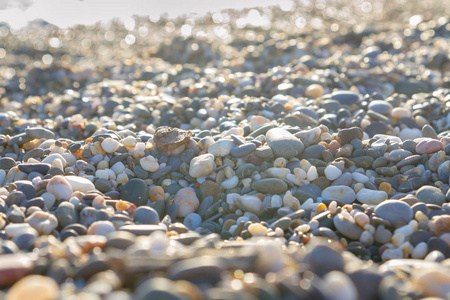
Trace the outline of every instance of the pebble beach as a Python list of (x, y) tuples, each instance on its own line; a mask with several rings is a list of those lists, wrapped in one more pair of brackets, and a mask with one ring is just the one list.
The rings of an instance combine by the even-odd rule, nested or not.
[(19, 31), (0, 22), (0, 299), (188, 300), (325, 299), (340, 300), (375, 299), (450, 299), (450, 6), (442, 1), (344, 1), (295, 1), (288, 5), (215, 12), (198, 17), (182, 16), (176, 18), (136, 16), (126, 22), (115, 21), (61, 28), (38, 19)]

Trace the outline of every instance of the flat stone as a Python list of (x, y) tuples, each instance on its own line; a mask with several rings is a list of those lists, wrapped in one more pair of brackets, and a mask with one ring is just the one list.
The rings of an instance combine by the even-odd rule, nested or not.
[(287, 185), (283, 180), (275, 178), (265, 178), (253, 182), (252, 184), (252, 188), (258, 192), (262, 193), (273, 194), (281, 194), (287, 191), (288, 186)]
[(44, 128), (38, 127), (34, 127), (30, 128), (26, 128), (25, 131), (26, 136), (30, 139), (42, 139), (40, 138), (49, 139), (54, 139), (55, 137), (55, 133), (52, 131)]
[(395, 227), (409, 223), (413, 217), (413, 212), (410, 206), (404, 202), (399, 200), (387, 200), (376, 206), (374, 213), (377, 216), (385, 220), (389, 221), (391, 225)]
[(345, 105), (349, 105), (358, 103), (359, 99), (359, 95), (353, 92), (347, 91), (337, 91), (332, 93), (331, 98), (332, 100), (336, 100)]
[(339, 130), (337, 137), (337, 141), (342, 145), (349, 144), (353, 139), (357, 139), (362, 140), (363, 136), (363, 132), (361, 128), (357, 127), (350, 127), (352, 128), (348, 128)]
[(9, 170), (14, 167), (16, 166), (16, 161), (13, 159), (9, 157), (4, 157), (0, 159), (0, 169), (5, 170)]
[(304, 146), (302, 142), (292, 134), (286, 130), (281, 128), (273, 128), (268, 131), (266, 135), (266, 140), (268, 144), (273, 151), (275, 155), (279, 157), (290, 158), (294, 157), (302, 153), (304, 149)]
[(312, 145), (304, 150), (302, 154), (302, 157), (305, 159), (310, 159), (312, 158), (317, 159), (322, 159), (322, 152), (326, 150), (326, 148), (322, 145)]
[(32, 172), (37, 172), (44, 175), (47, 174), (48, 170), (51, 168), (51, 164), (43, 163), (23, 163), (25, 164), (20, 164), (19, 163), (18, 168), (20, 171), (28, 174)]
[(256, 145), (253, 143), (245, 143), (236, 147), (231, 150), (230, 154), (235, 157), (242, 157), (246, 156), (250, 154), (256, 149)]
[(431, 139), (423, 139), (416, 145), (416, 149), (415, 149), (418, 154), (431, 153), (433, 153), (439, 151), (443, 149), (443, 144), (439, 140)]
[(353, 189), (347, 186), (342, 185), (338, 185), (336, 186), (332, 186), (325, 188), (322, 192), (321, 196), (323, 200), (336, 200), (344, 204), (348, 204), (353, 203), (353, 201), (357, 198)]
[(432, 186), (427, 185), (420, 188), (417, 193), (416, 196), (420, 201), (429, 204), (435, 204), (441, 206), (446, 202), (445, 200), (445, 196), (440, 189)]
[(372, 190), (364, 188), (357, 193), (356, 198), (359, 202), (367, 204), (376, 205), (382, 202), (387, 199), (387, 195), (385, 191)]

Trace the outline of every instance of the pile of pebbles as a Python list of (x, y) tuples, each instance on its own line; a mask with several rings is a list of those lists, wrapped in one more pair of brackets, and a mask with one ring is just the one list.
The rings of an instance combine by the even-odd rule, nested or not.
[[(270, 37), (240, 39), (246, 29), (233, 31), (235, 42), (217, 41), (211, 46), (194, 38), (182, 38), (177, 31), (171, 32), (171, 44), (163, 43), (148, 50), (151, 54), (146, 61), (124, 57), (144, 52), (139, 43), (121, 50), (111, 49), (111, 57), (100, 59), (94, 67), (83, 68), (94, 60), (95, 49), (80, 50), (80, 66), (70, 65), (70, 59), (61, 52), (79, 46), (77, 36), (90, 36), (92, 43), (103, 38), (101, 26), (72, 28), (63, 48), (52, 52), (55, 62), (48, 67), (32, 60), (32, 34), (21, 49), (11, 41), (2, 71), (0, 133), (0, 299), (159, 299), (433, 299), (450, 297), (450, 106), (449, 18), (412, 16), (409, 23), (387, 30), (353, 28), (352, 33), (322, 28), (319, 34), (335, 38), (292, 38), (275, 27)], [(167, 30), (168, 20), (154, 25), (157, 29)], [(198, 30), (211, 28), (211, 22), (198, 25)], [(274, 18), (283, 18), (278, 9), (274, 8)]]

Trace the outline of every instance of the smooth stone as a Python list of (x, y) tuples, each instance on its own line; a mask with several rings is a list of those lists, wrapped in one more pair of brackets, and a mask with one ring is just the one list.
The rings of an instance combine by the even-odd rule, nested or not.
[(100, 221), (96, 221), (91, 224), (88, 229), (87, 234), (88, 235), (97, 235), (106, 236), (112, 232), (116, 231), (116, 229), (111, 221), (102, 220)]
[(335, 180), (331, 185), (332, 186), (338, 186), (342, 185), (347, 186), (351, 186), (353, 178), (352, 177), (352, 173), (348, 172), (347, 172), (345, 173), (344, 173)]
[(369, 109), (381, 114), (385, 115), (389, 115), (391, 112), (393, 108), (393, 107), (389, 102), (382, 100), (374, 100), (370, 102), (368, 106)]
[(208, 175), (211, 174), (214, 168), (215, 163), (214, 162), (214, 155), (210, 154), (204, 154), (193, 158), (190, 163), (189, 175), (194, 178), (203, 177)]
[(350, 143), (353, 139), (357, 139), (362, 140), (363, 136), (363, 132), (361, 128), (357, 127), (350, 127), (352, 128), (340, 129), (337, 135), (337, 140), (341, 145), (350, 144)]
[(248, 155), (253, 152), (256, 148), (256, 145), (253, 143), (246, 143), (236, 147), (231, 150), (230, 154), (235, 157), (243, 157)]
[(238, 198), (239, 203), (241, 203), (244, 209), (252, 213), (257, 214), (263, 209), (263, 205), (261, 201), (257, 196), (251, 195), (245, 195)]
[(133, 203), (137, 206), (142, 206), (147, 204), (149, 197), (148, 186), (144, 180), (138, 178), (134, 178), (126, 182), (122, 187), (121, 194), (121, 198), (124, 200), (129, 201)]
[(94, 185), (89, 179), (78, 176), (65, 176), (65, 178), (69, 183), (74, 191), (79, 191), (85, 193), (95, 190), (95, 186)]
[(266, 134), (266, 141), (270, 147), (273, 151), (275, 155), (279, 157), (290, 158), (294, 157), (302, 153), (304, 149), (304, 146), (302, 142), (292, 134), (286, 130), (281, 128), (274, 128), (269, 130)]
[(184, 218), (184, 222), (183, 222), (186, 227), (191, 230), (194, 230), (200, 226), (202, 222), (202, 218), (199, 214), (195, 213), (190, 213)]
[(324, 173), (327, 179), (332, 181), (338, 178), (342, 175), (342, 171), (340, 169), (333, 165), (330, 165), (325, 168)]
[(359, 95), (353, 92), (347, 91), (336, 91), (331, 94), (331, 99), (339, 101), (341, 104), (346, 105), (350, 105), (355, 104), (359, 102)]
[(376, 205), (386, 200), (388, 195), (384, 191), (374, 190), (363, 188), (356, 194), (356, 198), (359, 202), (372, 205)]
[(388, 124), (381, 122), (377, 121), (373, 121), (375, 122), (371, 122), (368, 126), (365, 127), (364, 132), (368, 134), (369, 136), (369, 138), (373, 138), (375, 135), (380, 134), (384, 134), (387, 132), (388, 128)]
[(410, 243), (414, 246), (418, 245), (420, 243), (427, 243), (431, 236), (429, 232), (424, 230), (416, 230), (418, 231), (414, 231), (410, 236)]
[(42, 139), (40, 138), (49, 139), (54, 139), (55, 137), (55, 133), (52, 131), (48, 129), (38, 127), (35, 127), (31, 128), (26, 128), (25, 131), (26, 136), (30, 139)]
[(47, 174), (47, 173), (51, 167), (51, 165), (46, 163), (23, 163), (25, 164), (20, 164), (18, 165), (18, 169), (22, 172), (28, 173), (28, 174), (32, 172), (37, 172), (44, 175)]
[(208, 148), (208, 153), (209, 153), (216, 157), (222, 157), (227, 155), (230, 154), (231, 150), (236, 147), (236, 146), (233, 140), (229, 139), (223, 139), (216, 142), (210, 146)]
[(176, 203), (178, 208), (177, 217), (185, 217), (191, 213), (195, 212), (199, 206), (200, 202), (196, 194), (194, 189), (190, 187), (186, 187), (181, 189), (175, 194), (174, 201)]
[(376, 206), (374, 213), (377, 216), (385, 220), (389, 221), (391, 225), (395, 227), (409, 223), (413, 217), (413, 212), (410, 206), (404, 202), (399, 200), (387, 200)]
[(354, 190), (347, 186), (341, 185), (339, 186), (330, 186), (324, 189), (322, 192), (321, 196), (323, 200), (336, 200), (344, 204), (351, 204), (356, 198), (356, 196)]
[(450, 291), (450, 275), (447, 268), (440, 269), (436, 268), (432, 268), (424, 269), (426, 268), (421, 268), (416, 270), (413, 274), (412, 279), (415, 285), (422, 289), (425, 296), (432, 297), (436, 297), (444, 299), (448, 298)]
[(450, 233), (450, 215), (440, 215), (432, 218), (431, 222), (429, 222), (430, 232), (434, 234), (436, 236), (440, 236), (446, 233)]
[(21, 182), (20, 186), (16, 180), (15, 184), (18, 185), (17, 191), (23, 192), (26, 197), (28, 200), (36, 197), (36, 191), (35, 187), (31, 184), (31, 182), (26, 181), (22, 183)]
[(235, 172), (235, 173), (238, 177), (242, 179), (243, 178), (250, 177), (256, 169), (256, 166), (253, 164), (249, 163), (245, 163), (240, 166), (239, 166)]
[(330, 247), (323, 245), (319, 245), (314, 247), (312, 251), (308, 253), (304, 256), (303, 262), (308, 265), (308, 269), (309, 269), (317, 275), (322, 276), (331, 271), (344, 271), (345, 262), (342, 255), (338, 252)]
[(39, 158), (43, 156), (44, 156), (45, 153), (43, 149), (39, 148), (35, 148), (25, 153), (23, 157), (23, 162), (27, 162), (29, 158)]
[(42, 163), (44, 163), (52, 165), (53, 161), (56, 159), (60, 159), (63, 165), (63, 167), (65, 167), (67, 163), (67, 161), (61, 154), (57, 153), (52, 153), (54, 154), (51, 154), (42, 160)]
[(406, 158), (407, 157), (411, 156), (412, 154), (411, 152), (403, 149), (395, 149), (389, 153), (389, 159), (392, 161), (397, 162)]
[(16, 166), (16, 161), (12, 158), (8, 157), (4, 157), (0, 159), (0, 169), (5, 170), (9, 170), (14, 167)]
[(69, 200), (73, 192), (72, 186), (70, 184), (66, 179), (65, 177), (60, 175), (57, 175), (52, 177), (46, 187), (47, 191), (48, 192), (54, 195), (56, 200), (62, 200), (60, 199)]
[(399, 136), (399, 137), (402, 141), (411, 140), (422, 137), (422, 132), (417, 128), (404, 128), (400, 131)]
[(445, 196), (440, 189), (432, 186), (423, 186), (417, 191), (416, 196), (419, 200), (420, 201), (429, 204), (433, 204), (441, 206), (446, 202), (445, 200)]
[(419, 154), (423, 154), (428, 153), (426, 154), (433, 153), (439, 151), (443, 149), (443, 144), (439, 140), (431, 139), (424, 139), (417, 143), (415, 151)]
[(303, 151), (302, 156), (305, 159), (312, 159), (310, 158), (318, 159), (322, 159), (322, 152), (326, 150), (326, 148), (322, 145), (313, 145), (308, 147)]
[(432, 128), (429, 124), (425, 124), (422, 128), (422, 133), (423, 137), (434, 139), (436, 139), (437, 141), (438, 137), (437, 134), (433, 127)]
[(58, 225), (58, 221), (55, 215), (46, 212), (40, 211), (34, 211), (25, 221), (39, 233), (42, 235), (49, 235)]
[(212, 283), (220, 281), (220, 276), (222, 272), (225, 268), (225, 266), (222, 260), (218, 258), (210, 256), (205, 256), (201, 257), (196, 257), (180, 261), (171, 266), (168, 272), (168, 277), (173, 280), (186, 280), (191, 281), (195, 280), (197, 281), (201, 280), (203, 281)]
[(347, 217), (342, 214), (337, 214), (333, 219), (333, 223), (337, 230), (344, 236), (350, 239), (355, 240), (359, 240), (360, 237), (363, 231), (362, 228), (357, 225), (352, 217)]
[(78, 223), (78, 214), (75, 207), (72, 203), (68, 202), (62, 202), (57, 208), (55, 212), (55, 216), (57, 217), (60, 227), (65, 227), (74, 223)]
[(135, 211), (133, 217), (134, 222), (137, 224), (155, 224), (153, 225), (159, 224), (160, 220), (160, 218), (157, 211), (151, 207), (147, 206), (139, 206)]
[(57, 282), (53, 279), (49, 277), (40, 275), (30, 275), (23, 278), (18, 281), (9, 289), (7, 294), (5, 298), (7, 300), (20, 300), (27, 299), (42, 300), (57, 299), (59, 295), (59, 288)]
[(331, 271), (325, 275), (323, 279), (326, 287), (327, 291), (326, 293), (328, 297), (327, 299), (334, 300), (346, 299), (347, 300), (358, 300), (358, 292), (353, 282), (345, 273), (337, 271)]
[(265, 178), (253, 182), (252, 184), (252, 188), (258, 192), (262, 193), (273, 194), (281, 194), (287, 191), (288, 187), (286, 183), (282, 180), (277, 178)]

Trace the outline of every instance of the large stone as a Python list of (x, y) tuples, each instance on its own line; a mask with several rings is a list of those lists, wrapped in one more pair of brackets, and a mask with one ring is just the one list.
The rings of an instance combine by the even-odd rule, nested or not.
[(258, 192), (262, 193), (273, 194), (281, 194), (287, 191), (288, 186), (287, 185), (283, 180), (275, 178), (263, 178), (265, 179), (258, 180), (252, 183), (252, 188)]
[(389, 221), (392, 226), (399, 226), (407, 224), (412, 219), (413, 215), (413, 211), (410, 206), (406, 203), (402, 201), (398, 200), (386, 200), (377, 206), (374, 211), (375, 215), (385, 220)]
[(323, 190), (321, 195), (323, 200), (336, 200), (344, 204), (349, 204), (353, 202), (356, 198), (356, 197), (355, 193), (353, 189), (347, 186), (341, 185), (337, 185), (335, 186), (330, 186)]
[(304, 146), (302, 142), (292, 134), (286, 130), (281, 128), (273, 128), (268, 131), (266, 135), (266, 140), (268, 144), (273, 151), (275, 155), (279, 157), (290, 158), (294, 157), (302, 153), (304, 149)]
[(417, 198), (422, 202), (429, 204), (433, 204), (441, 206), (441, 205), (445, 203), (445, 196), (439, 188), (431, 186), (422, 186), (418, 191), (416, 195)]
[(128, 181), (122, 186), (121, 195), (122, 199), (133, 203), (138, 206), (146, 205), (148, 201), (149, 197), (148, 186), (144, 180), (137, 178), (135, 178)]

